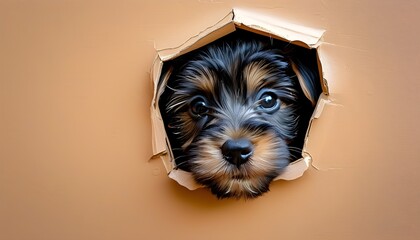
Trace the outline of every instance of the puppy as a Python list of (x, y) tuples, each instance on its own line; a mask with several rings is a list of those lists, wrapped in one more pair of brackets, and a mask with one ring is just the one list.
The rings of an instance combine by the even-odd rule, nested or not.
[(166, 129), (178, 168), (191, 172), (195, 180), (208, 188), (219, 198), (255, 198), (268, 191), (270, 183), (291, 162), (299, 158), (309, 120), (318, 97), (321, 92), (316, 68), (311, 70), (305, 62), (305, 56), (300, 58), (293, 55), (294, 51), (285, 51), (284, 47), (273, 44), (273, 40), (237, 39), (231, 39), (216, 42), (184, 56), (169, 64), (163, 77), (167, 79), (167, 86), (160, 99), (159, 103)]

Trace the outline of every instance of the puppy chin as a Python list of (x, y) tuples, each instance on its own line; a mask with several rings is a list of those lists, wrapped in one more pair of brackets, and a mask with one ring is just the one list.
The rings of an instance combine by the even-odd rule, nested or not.
[(192, 172), (195, 177), (196, 181), (204, 185), (210, 189), (212, 193), (220, 199), (226, 198), (247, 199), (256, 198), (269, 191), (269, 186), (273, 179), (281, 173), (282, 168), (277, 168), (263, 174), (255, 175), (253, 174), (253, 170), (248, 166), (241, 166), (239, 169), (235, 166), (226, 165), (226, 172), (217, 176), (213, 176), (212, 178), (203, 178), (203, 174), (194, 174), (194, 173), (201, 172), (196, 169)]
[(232, 178), (226, 177), (213, 182), (209, 187), (213, 193), (220, 199), (226, 198), (247, 199), (256, 198), (269, 191), (269, 186), (271, 182), (275, 176), (267, 177), (269, 176), (259, 176), (261, 177), (245, 178)]

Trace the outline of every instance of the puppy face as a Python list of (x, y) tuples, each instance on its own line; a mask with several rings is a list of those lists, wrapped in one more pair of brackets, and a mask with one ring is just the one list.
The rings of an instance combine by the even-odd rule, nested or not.
[(258, 41), (217, 44), (193, 54), (187, 61), (168, 72), (169, 76), (168, 85), (164, 95), (159, 102), (163, 110), (164, 120), (174, 153), (178, 167), (191, 172), (197, 182), (209, 188), (217, 197), (254, 198), (268, 191), (270, 183), (293, 160), (299, 158), (304, 136), (313, 107), (304, 92), (289, 59), (278, 50), (266, 46)]

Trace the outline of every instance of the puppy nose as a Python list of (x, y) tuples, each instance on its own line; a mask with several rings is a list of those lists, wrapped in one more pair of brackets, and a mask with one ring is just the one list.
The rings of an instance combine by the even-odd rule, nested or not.
[(248, 161), (251, 156), (252, 156), (253, 150), (253, 146), (250, 140), (246, 139), (231, 139), (229, 140), (228, 140), (222, 145), (221, 150), (224, 157), (227, 161), (237, 166), (238, 167)]

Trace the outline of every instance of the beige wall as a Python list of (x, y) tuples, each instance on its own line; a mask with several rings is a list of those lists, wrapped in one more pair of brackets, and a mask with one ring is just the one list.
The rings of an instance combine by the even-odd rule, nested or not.
[[(418, 148), (420, 106), (419, 41), (420, 1), (309, 1), (289, 0), (241, 1), (91, 1), (22, 1), (2, 0), (0, 4), (0, 239), (262, 239), (420, 239), (420, 203), (420, 155)], [(315, 121), (309, 144), (309, 148), (318, 170), (312, 167), (302, 178), (289, 182), (279, 181), (272, 184), (271, 192), (254, 201), (217, 200), (206, 190), (189, 191), (168, 178), (160, 161), (147, 161), (152, 156), (149, 111), (152, 89), (149, 73), (157, 48), (178, 45), (224, 16), (233, 7), (249, 9), (311, 27), (327, 29), (322, 50), (325, 76), (328, 80), (333, 104), (326, 107), (320, 120)]]

